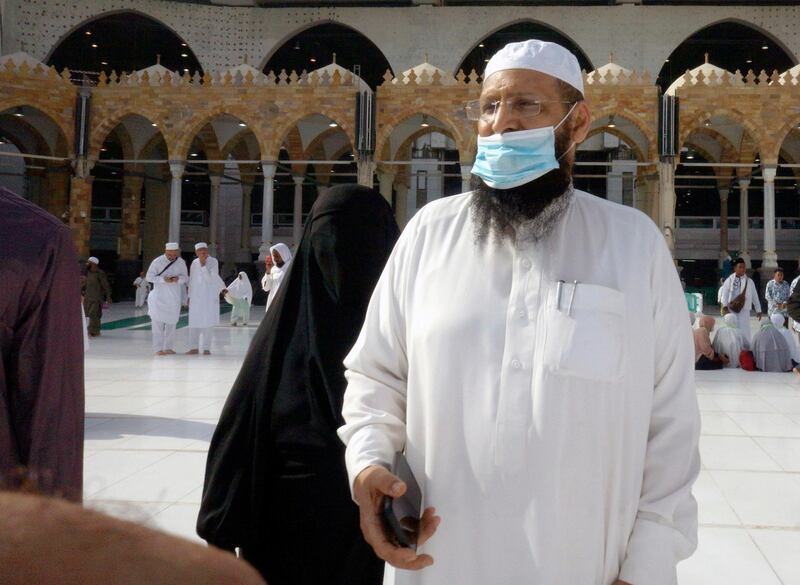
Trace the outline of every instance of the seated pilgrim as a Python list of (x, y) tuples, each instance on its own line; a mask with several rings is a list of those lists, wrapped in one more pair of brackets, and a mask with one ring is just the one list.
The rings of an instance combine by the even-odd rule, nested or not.
[(729, 360), (727, 355), (718, 354), (712, 346), (711, 342), (710, 335), (714, 328), (715, 321), (711, 316), (703, 315), (697, 321), (693, 333), (695, 349), (695, 370), (710, 370), (721, 369), (728, 364)]
[(742, 350), (748, 349), (746, 341), (738, 328), (736, 314), (728, 313), (723, 318), (723, 323), (722, 327), (718, 329), (715, 335), (712, 346), (714, 351), (720, 355), (727, 355), (730, 360), (726, 367), (739, 368), (739, 356)]
[(781, 314), (775, 313), (762, 326), (759, 332), (754, 336), (752, 348), (757, 369), (766, 372), (790, 372), (793, 368), (789, 346), (779, 328), (783, 328), (784, 318)]
[[(786, 341), (789, 348), (790, 358), (791, 359), (794, 373), (800, 375), (800, 349), (800, 345), (798, 345), (796, 338), (792, 331), (791, 331), (782, 323), (779, 325), (775, 325)], [(775, 320), (777, 323), (778, 319)]]

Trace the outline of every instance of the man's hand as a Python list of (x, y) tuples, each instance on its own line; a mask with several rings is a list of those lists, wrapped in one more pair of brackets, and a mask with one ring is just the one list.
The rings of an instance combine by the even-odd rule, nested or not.
[(271, 255), (268, 255), (265, 259), (266, 270), (268, 274), (269, 273), (274, 265), (273, 259)]
[[(427, 554), (418, 555), (414, 550), (394, 544), (384, 526), (382, 515), (382, 510), (384, 497), (398, 497), (406, 493), (406, 484), (382, 466), (374, 465), (366, 468), (358, 475), (354, 483), (354, 496), (359, 506), (361, 528), (365, 539), (372, 547), (376, 555), (396, 568), (411, 570), (420, 570), (433, 564), (433, 558)], [(424, 544), (435, 532), (441, 521), (441, 517), (435, 516), (435, 508), (429, 508), (424, 511), (420, 524), (417, 546)]]
[(763, 316), (763, 314), (759, 312), (758, 314), (757, 312), (757, 320), (761, 320)]

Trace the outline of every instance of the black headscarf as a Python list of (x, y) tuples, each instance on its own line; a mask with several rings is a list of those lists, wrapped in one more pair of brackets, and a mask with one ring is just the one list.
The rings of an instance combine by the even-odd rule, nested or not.
[(227, 400), (209, 449), (202, 502), (197, 526), (198, 534), (211, 543), (230, 550), (238, 546), (256, 546), (270, 530), (269, 518), (265, 518), (265, 498), (269, 498), (269, 483), (288, 469), (299, 465), (309, 470), (332, 461), (343, 466), (343, 447), (335, 432), (343, 423), (341, 412), (346, 383), (342, 361), (356, 341), (373, 290), (399, 234), (390, 206), (375, 190), (353, 185), (334, 186), (317, 200), (312, 209), (291, 268), (252, 341), (241, 370)]

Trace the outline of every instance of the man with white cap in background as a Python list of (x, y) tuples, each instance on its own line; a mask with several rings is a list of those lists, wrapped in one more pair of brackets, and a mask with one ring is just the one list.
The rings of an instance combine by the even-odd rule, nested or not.
[(88, 330), (89, 335), (93, 337), (100, 336), (101, 323), (103, 303), (111, 304), (111, 289), (105, 272), (99, 268), (99, 259), (93, 256), (87, 259), (84, 292), (84, 308), (86, 315), (89, 319)]
[(262, 281), (262, 289), (269, 293), (266, 304), (265, 311), (268, 310), (278, 291), (284, 277), (288, 271), (293, 258), (291, 251), (287, 245), (283, 243), (278, 243), (270, 248), (270, 254), (266, 259), (266, 271)]
[[(431, 202), (405, 228), (374, 292), (361, 335), (345, 361), (348, 382), (339, 434), (347, 445), (346, 461), (366, 540), (388, 564), (385, 583), (401, 585), (518, 585), (524, 583), (571, 585), (675, 585), (677, 561), (690, 556), (697, 544), (697, 508), (690, 491), (700, 469), (698, 446), (700, 420), (694, 385), (693, 342), (683, 292), (669, 251), (658, 228), (640, 212), (575, 190), (571, 184), (576, 145), (587, 137), (592, 117), (583, 97), (583, 78), (576, 57), (557, 44), (534, 40), (506, 45), (487, 64), (480, 99), (465, 105), (468, 118), (477, 122), (479, 136), (472, 192)], [(402, 449), (424, 496), (417, 551), (397, 546), (381, 518), (384, 498), (401, 496), (407, 486), (387, 468)]]
[(147, 272), (146, 279), (154, 286), (148, 298), (148, 312), (152, 322), (152, 329), (153, 347), (157, 355), (175, 355), (174, 346), (176, 326), (180, 316), (182, 293), (182, 288), (188, 281), (188, 273), (185, 261), (180, 256), (179, 243), (171, 242), (165, 245), (165, 254), (153, 260)]
[(189, 321), (190, 349), (186, 355), (195, 355), (201, 353), (205, 355), (210, 355), (211, 339), (213, 327), (219, 324), (220, 310), (220, 292), (225, 291), (225, 285), (219, 275), (219, 265), (217, 259), (210, 256), (207, 243), (201, 241), (195, 245), (196, 259), (192, 262), (188, 286), (189, 290)]

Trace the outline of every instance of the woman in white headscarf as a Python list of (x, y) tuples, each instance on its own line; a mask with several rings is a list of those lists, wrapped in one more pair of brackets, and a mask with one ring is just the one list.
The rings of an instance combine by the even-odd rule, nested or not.
[(248, 324), (250, 312), (250, 308), (253, 292), (249, 278), (245, 272), (240, 272), (234, 281), (227, 286), (227, 293), (225, 297), (226, 301), (233, 305), (233, 309), (231, 315), (231, 325), (235, 327), (239, 324), (243, 326)]
[(269, 293), (266, 305), (265, 311), (268, 310), (279, 289), (282, 282), (290, 267), (293, 257), (292, 252), (286, 244), (278, 243), (270, 248), (270, 255), (266, 260), (267, 269), (262, 281), (262, 289)]
[(789, 346), (779, 328), (783, 328), (785, 320), (784, 316), (778, 313), (774, 313), (767, 322), (762, 325), (761, 329), (755, 336), (753, 342), (753, 352), (757, 369), (766, 372), (790, 372), (793, 368)]
[(723, 318), (723, 326), (717, 330), (712, 346), (716, 353), (722, 355), (727, 355), (729, 359), (729, 363), (726, 367), (739, 368), (739, 356), (742, 350), (747, 348), (746, 342), (738, 328), (737, 318), (735, 314), (728, 313)]

